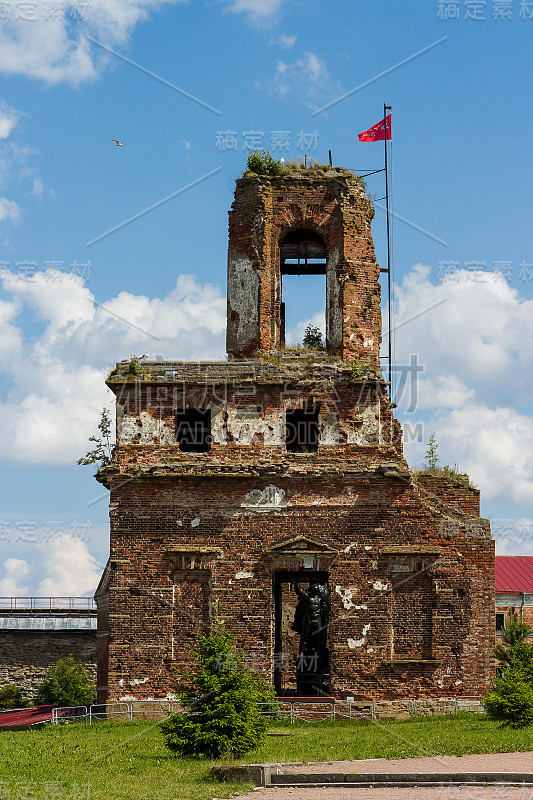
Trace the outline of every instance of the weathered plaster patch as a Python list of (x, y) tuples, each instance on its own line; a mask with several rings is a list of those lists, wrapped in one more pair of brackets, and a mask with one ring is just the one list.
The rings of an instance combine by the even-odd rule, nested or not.
[(366, 551), (370, 551), (372, 548), (372, 546), (368, 545), (366, 545), (365, 548)]
[(348, 589), (342, 589), (342, 587), (338, 585), (335, 588), (336, 593), (339, 595), (342, 601), (343, 605), (346, 610), (349, 610), (355, 607), (355, 604), (352, 600), (353, 594), (352, 590)]
[(253, 578), (254, 574), (253, 572), (246, 572), (242, 571), (237, 573), (236, 573), (235, 577), (236, 579), (240, 579)]
[(345, 548), (343, 552), (345, 553), (349, 553), (353, 548), (357, 546), (357, 542), (353, 542), (355, 543), (352, 543)]
[(362, 638), (357, 640), (350, 638), (347, 639), (347, 642), (350, 649), (355, 649), (363, 646), (365, 642), (366, 638), (371, 626), (369, 622), (368, 624), (363, 627), (362, 634)]
[(175, 442), (175, 435), (173, 430), (165, 425), (164, 422), (158, 419), (147, 412), (142, 411), (138, 417), (129, 416), (125, 414), (117, 402), (117, 441), (119, 445), (138, 444), (153, 444), (157, 438), (161, 444), (171, 444)]
[(131, 679), (128, 683), (132, 686), (141, 685), (147, 683), (150, 679), (151, 678), (147, 677), (143, 679)]
[(262, 416), (255, 406), (249, 408), (243, 407), (236, 409), (228, 408), (226, 424), (228, 437), (231, 437), (236, 445), (245, 446), (251, 444), (254, 436), (259, 435), (263, 436), (264, 444), (271, 446), (284, 444), (285, 438), (285, 427), (284, 412), (277, 411)]
[(200, 525), (200, 520), (199, 516), (191, 521), (191, 527), (196, 527)]
[(336, 270), (340, 255), (338, 248), (333, 250), (328, 254), (326, 280), (326, 327), (328, 343), (330, 347), (334, 349), (338, 348), (342, 345), (343, 327), (341, 296), (341, 287)]
[(211, 406), (211, 435), (213, 443), (221, 445), (227, 444), (228, 438), (228, 434), (226, 422), (226, 409), (222, 406)]
[(319, 444), (329, 446), (338, 445), (340, 440), (339, 431), (339, 425), (338, 416), (333, 413), (329, 413), (321, 424), (319, 436)]
[(249, 258), (230, 249), (228, 256), (228, 345), (230, 350), (240, 350), (259, 336), (259, 319), (258, 315), (259, 303), (259, 291), (260, 279)]
[(242, 508), (253, 509), (259, 511), (267, 511), (282, 508), (288, 505), (284, 490), (279, 488), (274, 485), (269, 485), (262, 489), (255, 489), (246, 494), (241, 504)]
[(354, 444), (362, 446), (368, 446), (376, 442), (383, 444), (380, 428), (379, 419), (380, 409), (379, 402), (364, 409), (361, 413), (356, 415), (356, 419), (361, 423), (357, 426), (341, 426), (346, 435), (347, 444)]
[(373, 588), (376, 590), (387, 590), (389, 587), (388, 583), (384, 583), (378, 580), (373, 583)]
[(342, 587), (337, 585), (335, 588), (336, 593), (338, 594), (342, 601), (345, 609), (348, 610), (354, 609), (355, 610), (367, 610), (367, 605), (356, 605), (352, 599), (354, 594), (358, 592), (359, 590), (353, 587), (350, 589), (342, 589)]

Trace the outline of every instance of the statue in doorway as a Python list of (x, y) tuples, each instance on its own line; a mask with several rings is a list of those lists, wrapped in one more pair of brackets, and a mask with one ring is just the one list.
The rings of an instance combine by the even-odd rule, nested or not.
[(300, 654), (307, 654), (316, 653), (319, 657), (323, 657), (326, 648), (327, 638), (327, 629), (329, 621), (329, 592), (327, 586), (316, 582), (311, 582), (307, 590), (301, 590), (300, 582), (296, 582), (294, 587), (299, 599), (296, 609), (292, 629), (300, 634)]

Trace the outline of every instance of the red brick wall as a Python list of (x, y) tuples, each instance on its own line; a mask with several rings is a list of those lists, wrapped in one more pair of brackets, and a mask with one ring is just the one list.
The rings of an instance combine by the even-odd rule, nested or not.
[[(130, 376), (127, 363), (119, 363), (107, 381), (117, 396), (117, 442), (112, 461), (97, 477), (110, 488), (111, 570), (109, 589), (109, 697), (162, 697), (172, 688), (176, 668), (191, 665), (189, 649), (199, 631), (208, 630), (216, 607), (251, 665), (270, 680), (276, 660), (274, 587), (284, 575), (303, 579), (316, 573), (329, 582), (332, 612), (328, 635), (332, 695), (337, 697), (384, 698), (481, 693), (490, 683), (494, 667), (490, 652), (494, 637), (494, 544), (487, 521), (479, 518), (479, 493), (448, 480), (413, 477), (403, 459), (400, 427), (394, 419), (380, 367), (379, 271), (370, 233), (373, 210), (357, 179), (344, 170), (331, 175), (302, 174), (270, 179), (246, 176), (238, 181), (230, 221), (228, 273), (228, 363), (142, 363), (138, 376)], [(287, 232), (305, 228), (321, 235), (327, 250), (327, 333), (330, 352), (274, 352), (280, 343), (280, 243)], [(176, 439), (176, 413), (186, 409), (210, 410), (212, 442), (209, 453), (183, 452)], [(286, 411), (318, 407), (319, 442), (316, 452), (290, 453), (285, 442)]]
[[(443, 533), (430, 509), (419, 503), (408, 482), (376, 476), (350, 478), (339, 476), (277, 478), (276, 485), (285, 492), (289, 506), (261, 513), (242, 507), (243, 499), (251, 490), (264, 487), (269, 481), (261, 478), (211, 478), (137, 479), (112, 486), (111, 560), (115, 569), (110, 588), (110, 696), (164, 696), (171, 687), (174, 667), (188, 664), (188, 647), (209, 622), (209, 609), (217, 602), (222, 616), (258, 671), (271, 678), (274, 646), (272, 579), (278, 569), (302, 569), (301, 560), (268, 557), (265, 547), (302, 533), (323, 541), (340, 551), (327, 568), (332, 600), (329, 640), (333, 692), (336, 696), (383, 697), (479, 692), (486, 686), (491, 674), (490, 647), (493, 640), (493, 585), (490, 581), (494, 547), (486, 524), (473, 518), (468, 528)], [(182, 552), (218, 547), (220, 554), (193, 557)], [(397, 555), (385, 551), (393, 542), (400, 548)], [(394, 572), (398, 567), (411, 567), (408, 573)], [(406, 575), (403, 590), (394, 587)]]
[[(381, 328), (379, 272), (370, 230), (374, 209), (366, 196), (360, 180), (345, 170), (339, 170), (330, 176), (314, 175), (311, 171), (304, 176), (262, 177), (247, 175), (237, 181), (234, 201), (229, 217), (228, 299), (228, 353), (237, 358), (249, 357), (260, 351), (268, 351), (280, 348), (280, 307), (281, 299), (280, 244), (287, 232), (304, 229), (311, 230), (323, 238), (328, 254), (326, 324), (329, 348), (346, 360), (353, 359), (371, 364), (380, 371), (379, 351)], [(258, 311), (257, 323), (250, 326), (247, 311), (256, 305)]]

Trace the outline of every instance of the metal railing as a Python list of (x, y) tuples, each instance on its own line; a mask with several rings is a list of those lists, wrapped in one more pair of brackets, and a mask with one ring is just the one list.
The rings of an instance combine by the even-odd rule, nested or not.
[[(456, 714), (463, 711), (475, 713), (483, 713), (482, 696), (463, 696), (461, 697), (395, 700), (387, 701), (347, 701), (303, 702), (295, 698), (284, 698), (276, 702), (258, 704), (263, 715), (268, 716), (276, 715), (293, 723), (297, 720), (309, 722), (329, 720), (375, 720), (405, 716), (419, 716), (439, 714)], [(178, 701), (156, 700), (140, 700), (83, 706), (55, 708), (52, 713), (52, 724), (58, 724), (73, 721), (85, 721), (91, 723), (98, 721), (131, 721), (142, 716), (148, 717), (163, 716), (180, 711), (181, 707)]]
[(95, 704), (88, 706), (64, 707), (54, 708), (52, 714), (52, 724), (67, 723), (71, 721), (87, 721), (90, 725), (94, 721), (132, 721), (141, 715), (148, 716), (152, 718), (157, 715), (167, 716), (180, 710), (180, 703), (173, 701), (159, 700), (139, 700), (141, 701), (120, 702), (100, 704)]
[(41, 614), (46, 613), (50, 614), (54, 613), (69, 614), (74, 612), (78, 613), (83, 612), (95, 614), (97, 608), (93, 597), (0, 597), (0, 614), (18, 614), (25, 613), (31, 615), (37, 613)]
[[(310, 722), (328, 720), (343, 720), (380, 719), (440, 714), (456, 714), (463, 711), (478, 713), (484, 712), (481, 696), (463, 696), (459, 697), (395, 700), (387, 701), (363, 701), (305, 702), (299, 701), (297, 697), (280, 699), (278, 705), (279, 715), (292, 723), (297, 720)], [(276, 704), (261, 704), (263, 715), (272, 715)]]

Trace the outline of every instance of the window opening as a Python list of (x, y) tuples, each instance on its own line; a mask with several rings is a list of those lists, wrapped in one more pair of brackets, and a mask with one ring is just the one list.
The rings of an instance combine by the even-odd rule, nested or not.
[(319, 425), (318, 421), (319, 407), (317, 404), (307, 408), (286, 411), (286, 449), (291, 452), (312, 452), (318, 450), (319, 436)]
[[(321, 237), (312, 231), (303, 229), (289, 232), (284, 238), (280, 246), (281, 301), (280, 318), (280, 344), (284, 348), (286, 339), (286, 328), (295, 326), (304, 317), (310, 317), (313, 312), (306, 312), (306, 308), (316, 310), (316, 300), (319, 296), (322, 300), (321, 307), (325, 307), (327, 253), (325, 245)], [(325, 324), (319, 325), (325, 336)]]
[(176, 439), (182, 452), (187, 452), (200, 453), (209, 452), (211, 447), (211, 410), (186, 409), (176, 414)]
[(505, 614), (503, 613), (496, 613), (496, 632), (501, 632), (503, 629), (505, 625)]

